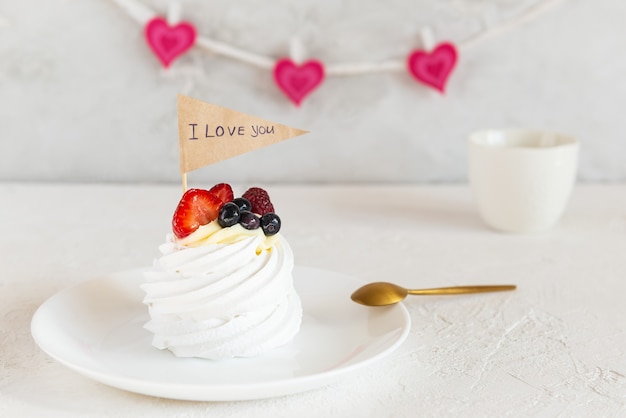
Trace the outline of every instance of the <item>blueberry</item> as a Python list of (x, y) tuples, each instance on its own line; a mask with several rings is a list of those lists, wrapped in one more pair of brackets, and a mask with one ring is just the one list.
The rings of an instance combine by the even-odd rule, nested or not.
[(261, 224), (261, 221), (259, 217), (250, 211), (245, 210), (240, 212), (240, 217), (239, 222), (243, 228), (249, 230), (253, 230), (259, 228)]
[(235, 203), (229, 202), (222, 206), (219, 212), (218, 217), (218, 222), (220, 226), (224, 228), (232, 226), (238, 223), (240, 216), (239, 209)]
[(265, 235), (268, 236), (274, 235), (279, 232), (281, 225), (281, 221), (278, 215), (272, 212), (262, 215), (260, 222), (261, 222), (261, 226)]
[(252, 207), (250, 202), (247, 198), (239, 197), (234, 199), (231, 201), (236, 204), (240, 211), (251, 211), (251, 207)]

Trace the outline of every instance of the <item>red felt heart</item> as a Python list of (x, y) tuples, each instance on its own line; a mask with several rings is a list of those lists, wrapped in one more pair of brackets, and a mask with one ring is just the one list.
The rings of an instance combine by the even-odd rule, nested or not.
[(457, 61), (457, 51), (455, 46), (450, 43), (439, 43), (431, 53), (426, 52), (422, 50), (416, 50), (411, 53), (408, 58), (408, 70), (417, 80), (444, 93), (445, 85)]
[(304, 98), (320, 85), (324, 78), (324, 67), (321, 62), (314, 60), (307, 61), (301, 65), (297, 65), (291, 59), (281, 59), (276, 64), (274, 68), (274, 78), (275, 82), (278, 86), (293, 103), (299, 106)]
[(166, 20), (160, 17), (155, 17), (148, 22), (145, 27), (145, 35), (149, 46), (161, 62), (166, 68), (178, 57), (194, 45), (196, 38), (196, 31), (194, 26), (186, 22), (182, 22), (174, 26), (169, 26)]

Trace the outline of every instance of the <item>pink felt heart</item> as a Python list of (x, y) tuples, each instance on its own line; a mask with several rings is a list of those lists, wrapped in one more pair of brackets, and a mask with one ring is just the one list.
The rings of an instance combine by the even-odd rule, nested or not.
[(275, 82), (278, 86), (293, 103), (299, 106), (304, 98), (320, 85), (324, 78), (324, 67), (321, 62), (314, 60), (307, 61), (301, 65), (297, 65), (291, 59), (281, 59), (276, 64), (274, 68), (274, 78)]
[(433, 51), (429, 53), (422, 50), (416, 50), (411, 53), (408, 58), (408, 70), (417, 80), (444, 93), (446, 83), (457, 61), (457, 51), (455, 46), (450, 43), (439, 43)]
[(145, 27), (145, 35), (149, 46), (161, 62), (166, 69), (178, 57), (194, 45), (196, 38), (196, 31), (194, 26), (186, 22), (182, 22), (174, 26), (169, 26), (165, 19), (159, 17), (155, 17), (148, 22)]

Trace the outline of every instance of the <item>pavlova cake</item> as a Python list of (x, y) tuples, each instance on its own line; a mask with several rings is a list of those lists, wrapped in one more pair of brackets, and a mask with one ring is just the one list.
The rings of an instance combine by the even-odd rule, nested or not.
[(152, 345), (160, 349), (168, 349), (178, 357), (195, 357), (213, 359), (255, 356), (290, 342), (300, 329), (302, 311), (300, 300), (294, 288), (292, 274), (294, 263), (290, 246), (280, 233), (281, 222), (266, 191), (260, 188), (252, 188), (236, 199), (230, 185), (221, 183), (208, 190), (190, 189), (184, 193), (174, 213), (171, 233), (167, 235), (166, 242), (159, 247), (160, 255), (154, 262), (154, 268), (145, 274), (146, 280), (142, 287), (146, 294), (144, 302), (148, 307), (151, 320), (144, 327), (154, 334)]

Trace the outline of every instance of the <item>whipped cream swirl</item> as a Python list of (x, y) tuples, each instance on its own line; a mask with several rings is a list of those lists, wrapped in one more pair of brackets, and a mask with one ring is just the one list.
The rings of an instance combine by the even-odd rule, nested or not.
[(149, 308), (151, 319), (144, 327), (154, 333), (153, 346), (172, 351), (177, 357), (197, 357), (211, 359), (255, 356), (289, 342), (299, 330), (302, 316), (302, 307), (293, 285), (292, 271), (294, 266), (292, 250), (286, 240), (278, 234), (269, 241), (262, 235), (243, 232), (235, 229), (217, 242), (207, 242), (206, 234), (183, 245), (171, 235), (159, 249), (162, 255), (155, 262), (155, 268), (145, 274), (146, 281), (141, 288), (147, 293), (144, 302)]

